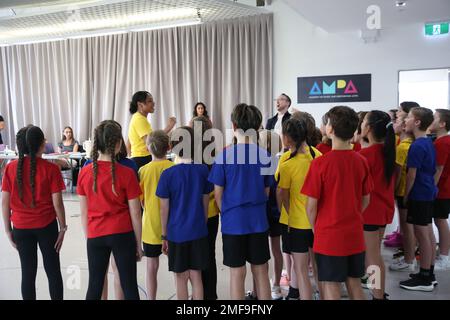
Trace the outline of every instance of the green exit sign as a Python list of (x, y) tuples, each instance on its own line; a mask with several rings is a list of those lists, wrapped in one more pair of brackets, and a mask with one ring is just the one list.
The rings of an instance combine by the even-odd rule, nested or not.
[(425, 35), (430, 36), (446, 34), (450, 33), (449, 32), (449, 23), (436, 23), (432, 24), (425, 24)]

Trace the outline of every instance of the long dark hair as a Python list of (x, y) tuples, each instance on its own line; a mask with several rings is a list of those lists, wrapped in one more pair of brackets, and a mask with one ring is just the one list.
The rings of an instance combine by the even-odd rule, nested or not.
[(395, 168), (396, 148), (396, 144), (395, 133), (393, 128), (393, 124), (390, 117), (388, 113), (383, 111), (375, 110), (370, 112), (366, 115), (367, 119), (367, 124), (371, 129), (372, 134), (377, 141), (384, 141), (383, 151), (384, 159), (384, 173), (386, 180), (387, 184), (389, 184), (394, 173)]
[[(73, 129), (69, 126), (67, 126), (63, 129), (63, 133), (66, 129), (70, 129), (72, 137), (72, 140), (75, 141), (74, 135), (73, 133)], [(66, 139), (65, 134), (64, 136), (64, 132), (62, 136), (62, 141), (65, 141)]]
[(113, 193), (117, 196), (118, 195), (115, 188), (115, 166), (116, 158), (115, 151), (117, 143), (124, 141), (121, 132), (121, 127), (115, 121), (111, 120), (105, 120), (100, 123), (95, 129), (94, 134), (94, 141), (92, 151), (93, 166), (94, 178), (93, 191), (97, 192), (98, 158), (98, 153), (99, 151), (104, 154), (107, 154), (111, 156), (111, 167), (112, 185), (112, 189)]
[(36, 155), (42, 145), (45, 141), (44, 134), (40, 128), (35, 126), (30, 125), (21, 129), (20, 129), (16, 135), (16, 140), (19, 156), (17, 169), (16, 176), (17, 174), (17, 179), (19, 195), (20, 200), (23, 202), (23, 164), (25, 155), (28, 155), (30, 158), (30, 184), (32, 196), (32, 200), (31, 207), (34, 208), (35, 206), (35, 187), (36, 165)]
[(138, 102), (145, 103), (148, 96), (152, 96), (151, 95), (149, 92), (145, 91), (137, 91), (134, 95), (133, 94), (132, 101), (131, 100), (129, 110), (132, 115), (138, 111)]
[(289, 160), (295, 157), (303, 143), (307, 142), (306, 143), (309, 148), (310, 153), (313, 159), (316, 157), (315, 153), (313, 149), (308, 140), (308, 131), (306, 122), (302, 119), (295, 118), (291, 118), (284, 122), (282, 126), (282, 134), (289, 137), (295, 144), (295, 151), (291, 152), (290, 156), (288, 160)]
[(199, 106), (199, 105), (203, 106), (204, 110), (203, 116), (208, 117), (209, 117), (208, 114), (206, 107), (206, 105), (202, 102), (197, 102), (194, 107), (193, 113), (193, 117), (195, 117), (200, 116), (197, 113), (197, 106)]

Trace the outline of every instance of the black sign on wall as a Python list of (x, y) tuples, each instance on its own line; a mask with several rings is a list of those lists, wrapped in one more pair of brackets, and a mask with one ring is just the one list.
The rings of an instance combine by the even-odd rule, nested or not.
[(298, 103), (317, 103), (340, 102), (348, 102), (371, 101), (371, 74), (359, 74), (355, 75), (320, 76), (314, 77), (297, 77), (298, 85)]

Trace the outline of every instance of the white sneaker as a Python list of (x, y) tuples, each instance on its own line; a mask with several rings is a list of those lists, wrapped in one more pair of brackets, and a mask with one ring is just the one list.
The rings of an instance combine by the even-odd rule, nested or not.
[(447, 259), (437, 258), (435, 261), (434, 270), (437, 271), (441, 271), (450, 270), (450, 262), (448, 258)]
[(313, 300), (321, 300), (320, 297), (320, 293), (317, 291), (316, 290), (313, 294)]
[(406, 263), (404, 259), (400, 259), (396, 261), (389, 265), (389, 269), (392, 271), (397, 271), (414, 272), (416, 268), (417, 263), (414, 259), (412, 263)]
[(281, 290), (280, 286), (272, 286), (271, 290), (271, 294), (272, 300), (282, 300), (283, 298), (281, 291)]

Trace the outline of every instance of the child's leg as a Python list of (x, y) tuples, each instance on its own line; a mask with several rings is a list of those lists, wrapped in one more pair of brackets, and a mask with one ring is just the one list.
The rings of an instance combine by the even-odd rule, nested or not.
[(216, 240), (218, 231), (219, 219), (219, 215), (208, 219), (207, 225), (208, 229), (208, 247), (209, 253), (208, 257), (209, 261), (208, 268), (202, 272), (202, 280), (204, 291), (204, 300), (217, 300), (217, 276), (216, 253)]
[[(366, 253), (365, 257), (366, 265), (366, 274), (368, 274), (371, 280), (373, 275), (375, 279), (375, 283), (368, 283), (373, 295), (377, 299), (384, 299), (384, 288), (382, 284), (382, 280), (383, 274), (381, 268), (382, 260), (381, 256), (380, 239), (380, 231), (378, 230), (376, 231), (364, 231), (364, 236), (366, 247)], [(380, 274), (373, 274), (378, 272), (378, 270)], [(375, 270), (371, 269), (375, 267)], [(383, 233), (384, 235), (384, 228)]]
[(290, 254), (284, 252), (282, 253), (283, 259), (283, 260), (286, 272), (287, 272), (287, 277), (290, 282), (291, 280), (291, 273), (292, 269), (291, 256)]
[(386, 285), (385, 287), (386, 279), (386, 272), (384, 260), (381, 254), (381, 243), (382, 243), (385, 231), (385, 228), (383, 228), (379, 230), (378, 248), (379, 256), (379, 263), (381, 274), (381, 290), (383, 293), (383, 297), (382, 297), (384, 300), (384, 295), (386, 292)]
[(414, 225), (414, 229), (415, 235), (419, 243), (420, 257), (420, 265), (421, 269), (430, 270), (431, 265), (432, 253), (432, 241), (430, 235), (429, 225), (425, 226), (418, 225)]
[(275, 286), (280, 286), (280, 281), (283, 264), (283, 257), (281, 251), (280, 238), (279, 236), (277, 237), (271, 237), (270, 239), (271, 249), (273, 261), (273, 273), (274, 271), (273, 277), (273, 281), (272, 285)]
[(322, 296), (323, 292), (322, 281), (321, 283), (318, 279), (318, 270), (316, 260), (314, 256), (314, 253), (312, 249), (310, 249), (309, 252), (310, 259), (313, 267), (314, 277), (315, 282), (316, 284), (316, 288), (319, 292), (320, 296)]
[(450, 234), (449, 227), (448, 223), (446, 219), (441, 219), (435, 218), (434, 221), (439, 233), (439, 247), (440, 255), (447, 256), (449, 255), (450, 243)]
[(434, 266), (435, 265), (436, 255), (436, 240), (433, 229), (433, 225), (431, 224), (429, 224), (429, 236), (431, 245), (431, 251), (430, 266)]
[(104, 239), (99, 238), (87, 239), (87, 251), (88, 259), (89, 277), (89, 281), (88, 288), (86, 296), (86, 300), (98, 300), (101, 298), (104, 285), (105, 276), (109, 265), (109, 260), (111, 252), (111, 248), (105, 244)]
[(159, 267), (159, 257), (154, 258), (148, 257), (147, 258), (147, 263), (146, 282), (146, 286), (147, 290), (148, 300), (154, 300), (156, 299), (157, 287), (157, 274)]
[(191, 283), (192, 289), (192, 296), (193, 300), (203, 300), (204, 296), (204, 292), (203, 288), (202, 277), (201, 271), (197, 270), (189, 270), (189, 278)]
[(124, 300), (124, 295), (120, 282), (120, 276), (118, 271), (117, 266), (115, 262), (114, 255), (111, 255), (110, 261), (114, 276), (114, 284), (115, 300)]
[(309, 253), (292, 253), (293, 258), (294, 262), (295, 273), (297, 277), (298, 284), (300, 293), (300, 300), (312, 300), (312, 288), (308, 273), (309, 263)]
[[(323, 299), (326, 300), (340, 300), (341, 298), (341, 283), (337, 282), (327, 282), (321, 281), (321, 286), (323, 290)], [(359, 283), (359, 287), (360, 285), (360, 279), (358, 279)]]
[(186, 272), (179, 273), (175, 273), (176, 290), (177, 300), (188, 300), (189, 295), (188, 292), (188, 287), (189, 271), (184, 271)]
[(348, 293), (351, 300), (366, 300), (366, 297), (361, 286), (361, 282), (360, 278), (356, 278), (348, 277), (346, 281), (346, 285)]
[(399, 209), (401, 227), (403, 243), (404, 255), (405, 262), (411, 264), (415, 259), (415, 251), (416, 241), (414, 233), (414, 229), (413, 225), (407, 222), (407, 215), (408, 209)]
[(253, 276), (253, 278), (255, 281), (259, 300), (271, 300), (271, 296), (270, 283), (268, 273), (268, 264), (266, 261), (266, 263), (259, 265), (251, 264), (251, 268)]
[(245, 264), (244, 266), (235, 268), (230, 267), (230, 289), (231, 299), (234, 300), (244, 300), (245, 290), (246, 265), (245, 267)]
[(136, 243), (135, 237), (133, 232), (125, 234), (119, 234), (114, 236), (111, 240), (112, 249), (119, 275), (121, 287), (122, 287), (124, 295), (124, 299), (129, 300), (140, 300), (137, 281)]

